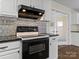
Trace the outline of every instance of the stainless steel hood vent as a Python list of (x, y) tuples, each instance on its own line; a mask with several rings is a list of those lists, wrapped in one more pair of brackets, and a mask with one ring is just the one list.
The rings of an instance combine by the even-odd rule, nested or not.
[(23, 5), (19, 5), (18, 17), (21, 18), (26, 18), (33, 19), (37, 19), (41, 17), (42, 17), (45, 12), (45, 10), (38, 9), (36, 8)]

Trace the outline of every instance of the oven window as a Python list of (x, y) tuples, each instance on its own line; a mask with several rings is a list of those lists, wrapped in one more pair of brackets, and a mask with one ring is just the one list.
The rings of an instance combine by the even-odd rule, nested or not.
[(29, 50), (29, 54), (32, 54), (40, 52), (45, 50), (45, 44), (36, 44), (38, 45), (34, 45), (30, 46)]

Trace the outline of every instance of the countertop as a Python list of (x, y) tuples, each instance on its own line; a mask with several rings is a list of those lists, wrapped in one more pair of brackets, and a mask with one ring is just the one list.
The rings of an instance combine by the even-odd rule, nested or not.
[(50, 37), (54, 37), (59, 36), (59, 34), (49, 34)]
[(36, 38), (45, 37), (51, 37), (60, 36), (57, 34), (53, 35), (55, 34), (41, 34), (38, 36), (23, 36), (25, 37), (21, 36), (23, 37), (11, 36), (0, 36), (0, 43), (6, 42), (15, 41), (22, 40), (22, 38), (32, 39)]
[(44, 35), (49, 35), (49, 37), (54, 37), (59, 36), (59, 34), (55, 34), (47, 33), (41, 33)]
[(0, 36), (0, 43), (6, 42), (15, 41), (21, 40), (21, 38), (17, 38), (17, 36)]
[(79, 31), (70, 31), (73, 33), (79, 33)]

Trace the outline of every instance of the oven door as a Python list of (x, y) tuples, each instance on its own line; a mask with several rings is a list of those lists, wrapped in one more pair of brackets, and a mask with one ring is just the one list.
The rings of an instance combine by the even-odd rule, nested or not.
[(30, 59), (43, 59), (48, 57), (49, 55), (49, 38), (40, 38), (31, 40), (25, 41), (23, 41), (23, 59), (27, 59), (25, 58)]

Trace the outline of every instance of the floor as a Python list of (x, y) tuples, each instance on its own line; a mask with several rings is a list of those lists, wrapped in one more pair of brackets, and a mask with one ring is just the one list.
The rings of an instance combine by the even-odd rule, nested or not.
[(70, 45), (62, 45), (58, 47), (58, 59), (79, 59), (79, 47), (78, 46)]

